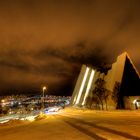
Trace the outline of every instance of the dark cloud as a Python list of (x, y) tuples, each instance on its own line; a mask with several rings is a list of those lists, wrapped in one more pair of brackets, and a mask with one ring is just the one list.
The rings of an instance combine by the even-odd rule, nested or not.
[(98, 1), (96, 0), (31, 0), (6, 0), (4, 1), (0, 1), (0, 94), (8, 92), (18, 91), (34, 93), (40, 92), (41, 86), (48, 85), (50, 93), (66, 94), (70, 94), (73, 88), (81, 66), (84, 63), (100, 69), (103, 65), (108, 69), (117, 56), (124, 51), (127, 51), (140, 72), (140, 59), (139, 55), (140, 49), (140, 21), (139, 17), (140, 11), (140, 0), (105, 0)]

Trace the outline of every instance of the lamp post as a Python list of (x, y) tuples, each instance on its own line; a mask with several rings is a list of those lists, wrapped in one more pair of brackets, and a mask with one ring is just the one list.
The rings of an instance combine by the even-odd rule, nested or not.
[(42, 104), (44, 110), (44, 94), (46, 89), (47, 89), (45, 85), (42, 89), (43, 91), (43, 104), (42, 102), (43, 106)]

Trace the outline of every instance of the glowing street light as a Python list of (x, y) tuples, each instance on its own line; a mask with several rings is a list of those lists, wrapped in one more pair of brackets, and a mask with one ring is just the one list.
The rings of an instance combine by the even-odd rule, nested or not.
[(43, 97), (44, 99), (44, 94), (46, 89), (47, 89), (45, 85), (42, 89), (43, 89)]
[(0, 101), (3, 103), (6, 101), (3, 99)]
[(47, 90), (47, 87), (45, 86), (44, 85), (42, 89), (43, 91), (43, 110), (44, 108), (44, 98), (45, 94), (44, 96), (45, 90)]
[(43, 90), (46, 90), (46, 86), (45, 87), (44, 85)]

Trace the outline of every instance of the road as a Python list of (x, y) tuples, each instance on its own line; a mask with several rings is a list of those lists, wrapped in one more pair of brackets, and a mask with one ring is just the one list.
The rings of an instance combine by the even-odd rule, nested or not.
[(114, 140), (125, 140), (127, 139), (140, 140), (140, 112), (126, 111), (115, 111), (111, 112), (107, 111), (85, 111), (69, 109), (70, 110), (62, 111), (57, 114), (49, 115), (45, 118), (32, 122), (26, 122), (24, 123), (0, 126), (0, 139), (5, 140), (32, 140), (30, 139), (37, 140), (60, 140), (58, 139), (65, 140), (107, 140), (105, 139)]

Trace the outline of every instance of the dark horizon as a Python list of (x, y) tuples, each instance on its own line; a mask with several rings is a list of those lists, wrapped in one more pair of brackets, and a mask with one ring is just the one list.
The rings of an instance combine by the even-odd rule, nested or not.
[(140, 14), (140, 1), (138, 0), (130, 1), (132, 0), (109, 0), (105, 1), (103, 0), (99, 1), (93, 0), (60, 0), (58, 3), (58, 0), (29, 0), (6, 0), (4, 1), (0, 1), (0, 95), (13, 94), (9, 92), (33, 93), (36, 94), (42, 90), (42, 86), (48, 86), (48, 94), (65, 95), (71, 95), (79, 73), (82, 64), (92, 65), (94, 67), (99, 68), (103, 66), (109, 67), (112, 63), (116, 61), (116, 57), (125, 51), (127, 51), (135, 66), (140, 71), (140, 20), (139, 16)]

